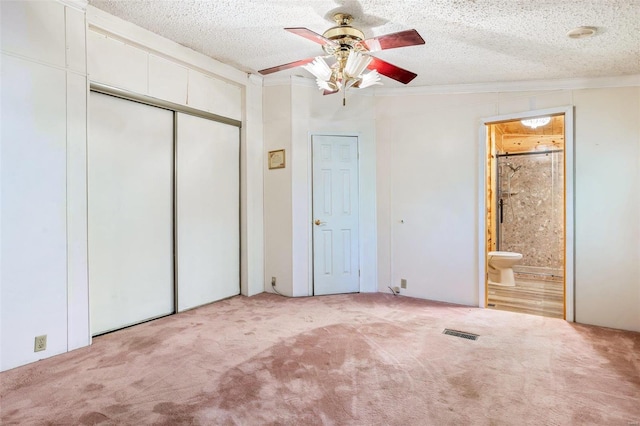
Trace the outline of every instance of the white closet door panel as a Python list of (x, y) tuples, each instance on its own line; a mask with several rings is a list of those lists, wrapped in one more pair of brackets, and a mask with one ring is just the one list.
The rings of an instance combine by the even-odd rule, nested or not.
[(188, 115), (179, 113), (177, 131), (177, 245), (178, 267), (178, 311), (183, 310), (239, 294), (239, 128)]
[(92, 92), (90, 96), (90, 111), (88, 149), (88, 212), (91, 331), (94, 335), (174, 312), (173, 245), (173, 112)]

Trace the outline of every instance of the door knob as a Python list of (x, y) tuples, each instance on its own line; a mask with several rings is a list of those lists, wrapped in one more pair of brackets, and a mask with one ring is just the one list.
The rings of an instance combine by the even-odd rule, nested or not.
[(326, 223), (327, 222), (323, 222), (319, 219), (316, 219), (314, 223), (315, 223), (315, 225), (319, 226)]

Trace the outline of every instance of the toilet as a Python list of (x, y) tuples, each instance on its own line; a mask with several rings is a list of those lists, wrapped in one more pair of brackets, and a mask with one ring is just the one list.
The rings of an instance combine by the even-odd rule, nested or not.
[(501, 251), (490, 251), (488, 254), (488, 280), (489, 284), (504, 286), (515, 286), (515, 280), (513, 266), (520, 262), (523, 256), (521, 253)]

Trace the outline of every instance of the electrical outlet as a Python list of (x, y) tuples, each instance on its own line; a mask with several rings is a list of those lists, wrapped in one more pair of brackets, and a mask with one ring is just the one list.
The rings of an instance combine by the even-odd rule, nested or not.
[(34, 348), (34, 352), (37, 352), (46, 350), (47, 340), (47, 335), (40, 335), (42, 336), (37, 336), (35, 337)]
[(401, 279), (401, 288), (406, 289), (407, 287), (407, 280), (405, 279)]
[(276, 285), (276, 277), (272, 277), (271, 279), (271, 283), (272, 287), (275, 287)]

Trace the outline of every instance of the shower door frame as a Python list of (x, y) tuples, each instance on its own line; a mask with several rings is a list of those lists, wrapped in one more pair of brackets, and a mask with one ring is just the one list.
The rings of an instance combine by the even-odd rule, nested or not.
[(479, 128), (479, 163), (478, 197), (479, 201), (478, 230), (478, 307), (487, 308), (487, 239), (487, 162), (488, 155), (487, 146), (487, 125), (498, 122), (513, 121), (550, 115), (564, 115), (565, 146), (564, 151), (564, 173), (565, 179), (564, 192), (564, 232), (565, 250), (564, 279), (565, 320), (575, 322), (575, 237), (574, 226), (575, 222), (574, 203), (575, 195), (574, 178), (575, 174), (574, 159), (574, 105), (565, 106), (482, 118)]

